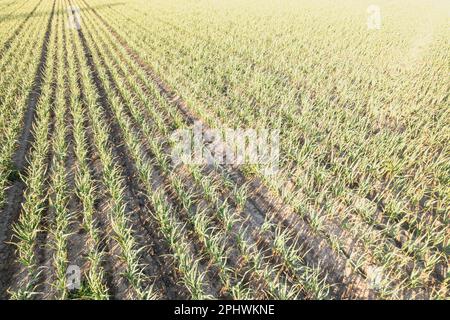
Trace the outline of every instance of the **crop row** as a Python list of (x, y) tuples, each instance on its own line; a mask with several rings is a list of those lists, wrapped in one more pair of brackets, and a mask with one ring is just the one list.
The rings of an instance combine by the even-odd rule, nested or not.
[[(346, 102), (341, 100), (332, 101), (304, 98), (301, 119), (290, 116), (291, 111), (284, 108), (270, 108), (263, 115), (267, 120), (266, 125), (273, 127), (272, 119), (280, 119), (296, 130), (286, 130), (281, 145), (288, 148), (278, 184), (273, 186), (280, 196), (320, 232), (330, 236), (330, 243), (346, 252), (356, 269), (368, 274), (373, 265), (382, 267), (387, 295), (401, 294), (402, 289), (427, 287), (431, 282), (436, 284), (434, 272), (447, 264), (444, 249), (448, 240), (445, 227), (445, 198), (436, 200), (437, 209), (431, 220), (426, 217), (427, 208), (409, 204), (411, 200), (398, 194), (398, 190), (415, 190), (416, 186), (427, 184), (417, 173), (413, 176), (403, 173), (421, 181), (396, 178), (400, 175), (391, 171), (410, 166), (407, 162), (393, 164), (393, 153), (401, 147), (401, 141), (405, 142), (416, 135), (418, 124), (401, 135), (387, 127), (381, 131), (372, 124), (370, 118), (363, 117), (363, 105), (336, 113), (335, 108)], [(179, 31), (163, 25), (157, 33), (144, 27), (145, 16), (136, 14), (128, 18), (129, 12), (123, 13), (114, 8), (102, 12), (109, 24), (124, 27), (115, 29), (159, 74), (163, 75), (166, 81), (176, 87), (192, 108), (209, 124), (238, 123), (248, 123), (258, 127), (258, 119), (245, 117), (277, 104), (262, 97), (264, 103), (256, 104), (250, 99), (261, 96), (251, 90), (221, 93), (219, 77), (228, 73), (218, 61), (229, 60), (229, 52), (204, 43), (203, 39), (180, 40)], [(426, 159), (422, 149), (410, 145), (402, 159), (413, 161), (414, 165)], [(245, 83), (246, 77), (255, 82), (255, 70), (234, 76), (240, 83), (229, 83), (228, 88), (253, 86), (253, 82)], [(433, 172), (441, 172), (445, 153), (441, 153), (441, 158), (434, 162)], [(351, 239), (358, 244), (359, 250), (349, 247), (342, 239)], [(278, 92), (288, 89), (267, 84), (270, 79), (256, 84), (272, 87)], [(379, 162), (383, 165), (389, 163), (388, 171), (374, 164), (374, 159), (382, 159), (388, 158)], [(378, 132), (368, 144), (366, 132)], [(243, 115), (226, 114), (222, 112), (237, 110)], [(284, 188), (287, 181), (294, 185), (294, 190)], [(200, 79), (202, 83), (193, 87), (189, 84)], [(229, 66), (229, 70), (240, 70), (239, 65)], [(321, 133), (322, 128), (332, 128), (332, 132)], [(257, 89), (273, 97), (272, 91)], [(133, 30), (138, 27), (144, 32), (137, 34)], [(243, 63), (239, 56), (232, 63)], [(158, 64), (161, 59), (167, 59), (168, 63)], [(442, 139), (433, 139), (437, 146)], [(205, 74), (205, 63), (209, 63), (208, 70)], [(205, 52), (211, 52), (211, 57), (205, 57)], [(210, 82), (204, 79), (215, 76)], [(261, 71), (261, 78), (268, 73)], [(385, 189), (373, 189), (379, 185)], [(298, 107), (288, 104), (286, 108)], [(384, 241), (380, 246), (380, 235)], [(419, 152), (416, 156), (409, 152)], [(333, 232), (338, 225), (338, 233)], [(169, 30), (173, 37), (168, 38)], [(293, 144), (297, 141), (303, 144)]]

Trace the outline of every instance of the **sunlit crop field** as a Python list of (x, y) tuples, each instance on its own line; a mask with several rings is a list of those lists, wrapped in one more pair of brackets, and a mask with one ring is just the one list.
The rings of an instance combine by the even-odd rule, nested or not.
[[(184, 0), (0, 0), (0, 298), (11, 299), (449, 299), (450, 209), (450, 56), (449, 1), (389, 0)], [(276, 169), (268, 173), (265, 163), (237, 160), (233, 163), (174, 161), (174, 133), (195, 131), (199, 126), (202, 134), (214, 129), (222, 133), (242, 130), (277, 132)], [(213, 143), (203, 138), (194, 143), (216, 155)], [(237, 150), (238, 140), (225, 146)]]

